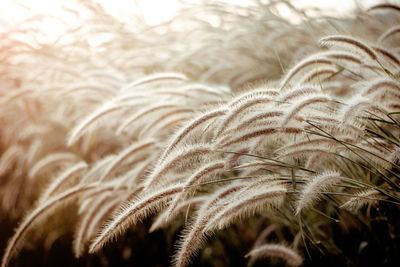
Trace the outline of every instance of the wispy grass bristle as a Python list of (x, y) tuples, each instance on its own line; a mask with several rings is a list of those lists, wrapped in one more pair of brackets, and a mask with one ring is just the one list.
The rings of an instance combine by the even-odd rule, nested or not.
[(250, 257), (254, 259), (262, 258), (267, 257), (275, 257), (285, 261), (289, 266), (301, 266), (303, 262), (303, 258), (294, 250), (293, 249), (281, 244), (265, 244), (255, 248), (247, 254), (246, 253), (245, 257)]
[(327, 189), (331, 188), (336, 185), (341, 181), (341, 177), (339, 172), (335, 171), (327, 171), (323, 173), (312, 178), (305, 186), (302, 190), (299, 197), (298, 202), (297, 200), (296, 214), (300, 214), (301, 211), (310, 207), (316, 200), (320, 198), (321, 194), (325, 192)]

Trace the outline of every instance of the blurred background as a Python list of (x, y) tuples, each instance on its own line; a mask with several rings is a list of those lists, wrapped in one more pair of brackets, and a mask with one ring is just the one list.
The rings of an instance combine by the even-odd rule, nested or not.
[[(183, 3), (196, 4), (201, 3), (201, 0), (115, 0), (111, 1), (107, 0), (95, 0), (100, 4), (111, 14), (123, 20), (129, 20), (129, 16), (141, 16), (149, 25), (155, 25), (166, 21), (172, 18), (182, 7)], [(33, 1), (25, 0), (2, 0), (0, 3), (0, 25), (4, 28), (11, 28), (33, 14), (48, 14), (59, 18), (62, 17), (66, 22), (71, 23), (71, 14), (68, 13), (68, 6), (75, 1), (61, 0), (37, 0)], [(360, 1), (338, 0), (334, 1), (328, 0), (291, 0), (290, 3), (295, 7), (301, 9), (306, 8), (309, 15), (313, 14), (312, 8), (321, 12), (326, 15), (344, 16), (350, 12), (358, 5), (364, 8), (383, 1), (377, 0), (364, 0)], [(42, 28), (48, 35), (57, 35), (62, 25), (58, 24), (53, 21), (44, 21)], [(219, 1), (206, 1), (209, 2), (225, 2), (230, 4), (246, 6), (254, 5), (255, 0), (223, 0)], [(284, 17), (289, 19), (293, 19), (293, 14), (288, 7), (282, 4), (277, 6), (277, 12)]]

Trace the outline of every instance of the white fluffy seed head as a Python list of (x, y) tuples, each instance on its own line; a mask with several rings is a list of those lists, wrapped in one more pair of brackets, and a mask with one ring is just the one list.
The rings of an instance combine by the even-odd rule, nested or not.
[(319, 199), (322, 193), (324, 193), (327, 189), (331, 188), (336, 185), (341, 181), (341, 177), (339, 171), (326, 171), (314, 177), (305, 185), (300, 193), (298, 201), (297, 200), (296, 214), (299, 214), (303, 210), (309, 208), (315, 201)]
[(285, 245), (281, 244), (272, 244), (268, 243), (270, 244), (265, 244), (255, 248), (245, 255), (245, 257), (250, 257), (255, 260), (267, 257), (274, 257), (279, 258), (285, 261), (288, 265), (293, 266), (299, 266), (303, 263), (303, 259), (299, 254), (298, 252), (291, 248)]

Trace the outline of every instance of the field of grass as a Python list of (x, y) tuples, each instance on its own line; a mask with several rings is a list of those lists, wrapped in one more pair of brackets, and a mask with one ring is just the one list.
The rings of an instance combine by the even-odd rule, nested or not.
[[(400, 266), (400, 7), (394, 1), (357, 9), (347, 16), (329, 17), (315, 10), (295, 8), (289, 1), (254, 1), (252, 5), (240, 6), (212, 1), (185, 5), (174, 18), (158, 25), (147, 25), (140, 15), (124, 19), (113, 16), (95, 1), (74, 0), (64, 10), (75, 23), (70, 23), (50, 14), (36, 14), (10, 29), (3, 29), (0, 35), (0, 244), (3, 266)], [(47, 19), (64, 25), (56, 39), (45, 38), (40, 28)], [(280, 17), (277, 6), (291, 11), (293, 21)]]

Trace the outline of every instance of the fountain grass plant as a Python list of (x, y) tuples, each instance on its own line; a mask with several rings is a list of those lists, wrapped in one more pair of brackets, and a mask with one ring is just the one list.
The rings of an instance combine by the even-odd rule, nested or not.
[[(1, 266), (23, 265), (33, 258), (36, 264), (115, 265), (134, 264), (186, 266), (191, 265), (224, 266), (238, 264), (256, 265), (267, 262), (292, 266), (327, 266), (376, 264), (382, 266), (393, 266), (399, 263), (400, 233), (399, 219), (400, 187), (400, 68), (399, 42), (400, 6), (387, 3), (356, 10), (348, 18), (312, 17), (304, 10), (295, 9), (288, 1), (258, 1), (247, 7), (212, 2), (185, 6), (175, 18), (156, 26), (147, 26), (139, 16), (129, 22), (118, 20), (93, 1), (78, 1), (68, 8), (79, 22), (79, 26), (67, 27), (57, 41), (49, 43), (39, 38), (40, 32), (33, 26), (46, 16), (38, 16), (24, 22), (15, 30), (2, 32), (0, 89), (1, 115), (0, 144), (1, 212), (6, 233), (2, 234), (4, 252)], [(276, 5), (286, 5), (301, 22), (293, 23), (276, 14)]]

